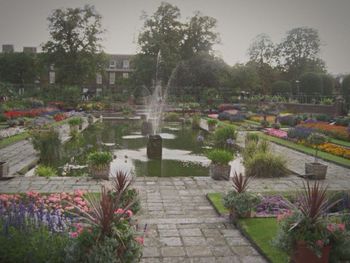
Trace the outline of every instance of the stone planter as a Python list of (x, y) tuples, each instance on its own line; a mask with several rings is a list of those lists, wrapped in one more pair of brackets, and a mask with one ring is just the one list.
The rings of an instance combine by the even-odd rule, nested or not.
[(0, 177), (5, 177), (9, 175), (9, 166), (7, 162), (0, 162)]
[(212, 162), (209, 167), (209, 173), (212, 179), (217, 180), (229, 180), (231, 167), (230, 165), (213, 164)]
[(89, 166), (89, 169), (93, 178), (96, 179), (110, 180), (109, 179), (110, 168), (109, 163), (108, 165), (102, 166)]
[(321, 180), (325, 179), (327, 171), (328, 166), (318, 163), (305, 163), (305, 174), (307, 178), (312, 179)]
[(311, 249), (307, 247), (306, 243), (303, 241), (298, 241), (292, 254), (291, 258), (291, 262), (294, 263), (305, 263), (303, 262), (312, 263), (328, 263), (329, 261), (329, 256), (331, 247), (329, 246), (323, 247), (321, 257), (318, 257)]

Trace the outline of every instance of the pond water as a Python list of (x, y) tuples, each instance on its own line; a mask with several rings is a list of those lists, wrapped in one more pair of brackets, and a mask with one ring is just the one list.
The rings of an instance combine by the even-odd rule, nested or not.
[[(193, 130), (190, 125), (185, 125), (181, 123), (165, 123), (161, 129), (160, 135), (163, 140), (163, 149), (162, 160), (149, 160), (146, 153), (146, 148), (148, 137), (141, 134), (141, 123), (138, 121), (108, 120), (101, 123), (96, 123), (84, 131), (78, 139), (69, 141), (63, 147), (60, 159), (57, 165), (58, 169), (63, 175), (78, 176), (88, 173), (86, 166), (86, 158), (89, 152), (97, 150), (107, 150), (112, 152), (114, 156), (114, 160), (111, 164), (111, 177), (118, 170), (125, 171), (136, 176), (156, 176), (160, 177), (187, 176), (208, 176), (210, 160), (206, 158), (204, 154), (210, 147), (205, 142), (208, 142), (207, 134), (198, 130)], [(238, 173), (242, 170), (240, 159), (236, 159), (231, 164)], [(197, 138), (200, 133), (204, 137), (204, 143), (198, 142)], [(68, 164), (73, 165), (73, 169), (66, 169)]]

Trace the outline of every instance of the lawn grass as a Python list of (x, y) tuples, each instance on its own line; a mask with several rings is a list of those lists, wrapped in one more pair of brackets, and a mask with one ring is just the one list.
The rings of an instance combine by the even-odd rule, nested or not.
[(343, 146), (348, 147), (350, 147), (350, 142), (337, 139), (331, 138), (330, 141), (332, 143)]
[(221, 193), (209, 193), (208, 192), (207, 197), (216, 210), (220, 215), (224, 215), (229, 213), (228, 209), (225, 208), (222, 202), (222, 197), (223, 197)]
[(0, 149), (8, 146), (15, 143), (26, 139), (30, 136), (28, 132), (22, 132), (24, 133), (17, 134), (13, 136), (8, 137), (0, 141)]
[[(267, 135), (261, 132), (258, 132), (258, 135), (262, 138), (267, 140), (281, 145), (310, 155), (314, 155), (316, 151), (312, 148), (283, 139)], [(346, 167), (350, 167), (350, 160), (324, 152), (320, 151), (319, 150), (318, 157), (324, 160), (332, 162)]]
[(278, 228), (278, 224), (275, 218), (246, 218), (244, 219), (239, 219), (238, 223), (240, 227), (251, 240), (260, 248), (267, 258), (269, 258), (271, 262), (276, 263), (285, 263), (289, 262), (289, 258), (287, 254), (280, 250), (274, 247), (271, 243), (277, 233)]

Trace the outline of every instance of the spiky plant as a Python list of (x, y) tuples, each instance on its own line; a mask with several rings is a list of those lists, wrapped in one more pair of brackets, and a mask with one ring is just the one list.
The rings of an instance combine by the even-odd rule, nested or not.
[(115, 176), (113, 177), (112, 178), (112, 185), (116, 193), (124, 192), (127, 191), (130, 186), (132, 182), (132, 180), (127, 172), (121, 171), (120, 170), (115, 172)]
[(315, 223), (318, 219), (337, 203), (340, 201), (338, 200), (334, 201), (336, 202), (329, 203), (326, 193), (328, 188), (327, 186), (324, 186), (318, 182), (314, 182), (311, 186), (308, 180), (305, 185), (303, 181), (303, 192), (301, 196), (299, 207), (300, 212), (302, 213), (304, 217), (310, 219), (310, 223)]
[(232, 178), (232, 185), (236, 192), (238, 193), (242, 193), (246, 191), (248, 187), (250, 181), (252, 177), (247, 177), (243, 176), (240, 172), (239, 175), (235, 170), (234, 175)]

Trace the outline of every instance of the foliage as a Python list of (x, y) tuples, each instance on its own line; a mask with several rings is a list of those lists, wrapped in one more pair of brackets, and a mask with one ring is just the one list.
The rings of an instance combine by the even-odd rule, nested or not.
[(237, 136), (236, 128), (230, 125), (226, 125), (224, 126), (218, 127), (215, 131), (213, 136), (214, 138), (214, 142), (217, 147), (223, 148), (227, 147), (227, 140), (232, 139), (230, 140), (235, 140)]
[(71, 126), (78, 126), (82, 124), (83, 123), (83, 119), (80, 117), (72, 117), (74, 118), (70, 118), (68, 121), (68, 124)]
[(246, 144), (247, 144), (251, 141), (255, 142), (257, 144), (259, 141), (259, 135), (255, 133), (247, 133), (246, 135), (245, 142), (246, 140)]
[(57, 176), (57, 171), (53, 168), (49, 166), (42, 165), (38, 165), (35, 170), (35, 175), (37, 176), (44, 177), (48, 177)]
[(317, 30), (312, 28), (304, 27), (300, 27), (298, 28), (294, 28), (288, 31), (284, 40), (277, 46), (276, 51), (278, 58), (279, 66), (289, 73), (289, 79), (294, 81), (298, 79), (302, 73), (307, 72), (324, 72), (324, 62), (319, 58), (320, 52), (321, 41)]
[(345, 251), (337, 255), (334, 252), (344, 247), (344, 243), (348, 243), (350, 236), (345, 230), (345, 224), (341, 223), (336, 224), (329, 221), (324, 215), (337, 201), (333, 203), (329, 203), (326, 194), (327, 188), (320, 185), (320, 183), (316, 182), (312, 185), (308, 182), (304, 185), (304, 189), (299, 199), (299, 203), (298, 207), (290, 204), (290, 207), (294, 209), (278, 217), (281, 222), (277, 236), (274, 241), (274, 245), (287, 252), (293, 251), (297, 242), (300, 241), (304, 241), (308, 247), (314, 251), (319, 257), (324, 246), (331, 245), (331, 258), (336, 262), (343, 257), (345, 253), (349, 253), (349, 251)]
[(322, 84), (322, 79), (320, 75), (316, 73), (310, 72), (306, 73), (304, 73), (300, 78), (300, 92), (301, 92), (308, 95), (318, 94), (322, 94), (323, 85)]
[[(330, 75), (326, 74), (321, 74), (322, 82), (322, 94), (325, 95), (332, 95), (335, 88), (335, 82), (334, 78)], [(327, 105), (334, 104), (332, 103), (331, 103)]]
[(180, 114), (175, 112), (169, 112), (171, 113), (166, 113), (164, 117), (164, 120), (167, 121), (172, 122), (176, 122), (180, 121)]
[(257, 144), (257, 142), (253, 140), (251, 141), (248, 140), (242, 153), (243, 158), (243, 162), (244, 164), (255, 155), (260, 152), (263, 153), (268, 153), (270, 149), (270, 147), (269, 143), (265, 140), (260, 140)]
[[(31, 226), (27, 226), (26, 231), (10, 226), (6, 235), (2, 234), (0, 236), (0, 261), (3, 262), (13, 263), (22, 262), (35, 262), (42, 263), (46, 262), (55, 263), (64, 263), (65, 248), (69, 243), (69, 239), (67, 233), (56, 233), (54, 234), (49, 231), (47, 227), (43, 226), (37, 227)], [(0, 223), (0, 225), (3, 229), (4, 225)]]
[(207, 157), (215, 164), (227, 165), (234, 157), (234, 156), (231, 152), (224, 150), (218, 149), (214, 149), (207, 153)]
[(350, 126), (350, 117), (345, 117), (341, 116), (343, 117), (336, 117), (335, 120), (335, 124), (341, 126), (345, 126), (346, 128), (349, 124)]
[(199, 129), (200, 127), (200, 119), (201, 119), (199, 115), (198, 114), (194, 114), (192, 117), (192, 128)]
[(241, 193), (246, 192), (247, 189), (250, 181), (251, 179), (251, 177), (246, 177), (241, 174), (242, 173), (238, 174), (235, 170), (234, 176), (231, 179), (233, 184), (232, 185), (234, 189), (237, 193)]
[(260, 34), (255, 37), (248, 50), (248, 54), (250, 61), (253, 61), (257, 63), (264, 64), (264, 63), (269, 64), (272, 62), (274, 56), (275, 48), (273, 43), (268, 35), (264, 34)]
[(88, 164), (93, 166), (102, 167), (108, 165), (113, 159), (112, 154), (109, 152), (96, 152), (98, 151), (90, 153), (87, 157)]
[(350, 74), (346, 76), (345, 76), (342, 83), (341, 90), (344, 97), (348, 105), (349, 103), (350, 105)]
[(238, 215), (240, 217), (242, 217), (248, 213), (254, 210), (255, 210), (256, 205), (260, 202), (260, 198), (258, 196), (251, 193), (247, 192), (238, 193), (237, 191), (230, 191), (224, 196), (223, 201), (223, 203), (226, 208), (232, 211)]
[(279, 130), (281, 127), (280, 123), (274, 123), (270, 126), (274, 129), (277, 130)]
[(269, 126), (269, 122), (266, 120), (261, 120), (260, 123), (261, 127), (266, 128)]
[(39, 151), (40, 159), (41, 163), (45, 165), (52, 166), (55, 164), (59, 157), (60, 153), (60, 146), (61, 144), (58, 131), (52, 128), (45, 130), (33, 130), (31, 133), (32, 143), (34, 147), (35, 150)]
[(246, 176), (265, 177), (281, 177), (287, 175), (286, 161), (281, 157), (270, 153), (258, 152), (250, 158), (244, 163), (246, 170)]
[(280, 80), (273, 82), (271, 89), (271, 93), (274, 95), (287, 95), (292, 93), (292, 86), (290, 82), (288, 81)]
[(326, 143), (328, 139), (325, 135), (318, 133), (312, 133), (308, 136), (307, 141), (308, 143), (312, 145), (316, 148), (315, 155), (315, 162), (317, 162), (318, 153), (319, 147), (320, 145)]
[(301, 121), (301, 118), (298, 116), (290, 115), (287, 115), (283, 116), (278, 116), (278, 118), (277, 119), (280, 124), (283, 125), (294, 127), (296, 125)]
[(103, 57), (101, 54), (101, 48), (100, 41), (102, 40), (101, 35), (103, 32), (101, 24), (101, 17), (97, 12), (93, 6), (86, 5), (82, 8), (55, 9), (48, 18), (49, 26), (50, 40), (44, 44), (43, 49), (47, 54), (47, 60), (49, 64), (54, 63), (57, 74), (57, 82), (65, 84), (80, 84), (85, 82), (90, 78), (94, 79), (96, 72), (102, 68), (103, 64)]
[(208, 119), (207, 122), (208, 125), (210, 126), (214, 126), (219, 122), (215, 119)]

